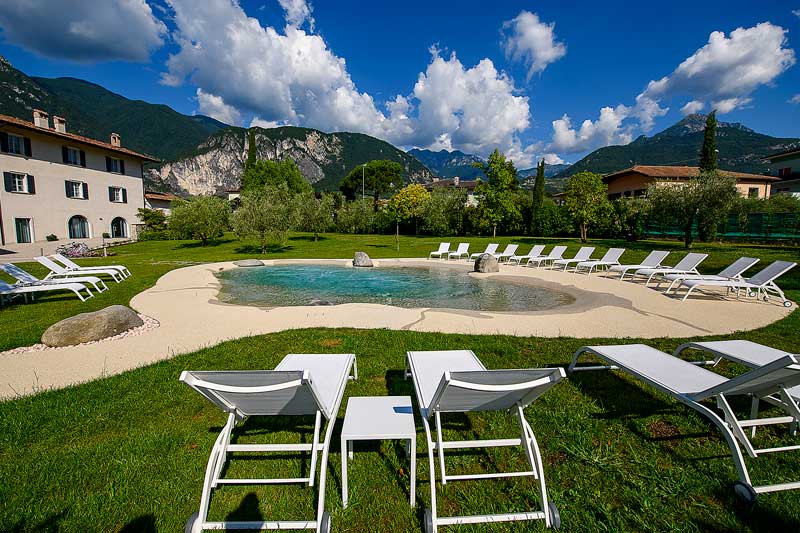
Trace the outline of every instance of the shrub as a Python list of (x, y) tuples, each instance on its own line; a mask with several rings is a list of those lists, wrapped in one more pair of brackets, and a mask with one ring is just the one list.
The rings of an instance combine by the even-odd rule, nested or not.
[(57, 241), (58, 239), (58, 237), (54, 234), (50, 234), (46, 235), (46, 240), (50, 242)]

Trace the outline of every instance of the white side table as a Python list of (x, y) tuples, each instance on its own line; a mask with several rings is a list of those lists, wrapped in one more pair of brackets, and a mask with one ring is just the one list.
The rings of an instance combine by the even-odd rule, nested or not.
[(343, 506), (347, 507), (348, 499), (347, 460), (353, 458), (352, 442), (356, 440), (409, 440), (410, 456), (410, 506), (415, 506), (416, 450), (416, 432), (410, 396), (375, 396), (373, 397), (351, 397), (348, 401), (341, 436), (342, 464), (342, 492)]

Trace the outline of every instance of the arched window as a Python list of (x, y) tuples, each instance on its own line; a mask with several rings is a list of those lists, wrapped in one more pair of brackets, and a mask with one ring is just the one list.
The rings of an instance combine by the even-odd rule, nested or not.
[(111, 238), (128, 238), (128, 225), (125, 219), (121, 217), (117, 217), (112, 220), (111, 225)]
[(74, 239), (82, 239), (89, 238), (89, 225), (87, 219), (80, 215), (75, 215), (69, 219), (68, 226), (69, 238)]

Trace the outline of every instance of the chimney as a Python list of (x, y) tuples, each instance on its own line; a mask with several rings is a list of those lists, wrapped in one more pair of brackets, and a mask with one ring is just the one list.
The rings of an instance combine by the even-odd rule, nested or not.
[(111, 133), (110, 138), (110, 144), (115, 147), (121, 147), (121, 138), (119, 134), (117, 133)]
[(35, 126), (46, 129), (49, 129), (49, 114), (46, 112), (38, 109), (34, 109), (33, 113), (34, 121)]
[(62, 117), (57, 116), (53, 115), (53, 126), (56, 132), (66, 133), (66, 120)]
[(455, 176), (453, 179), (453, 183), (455, 187), (458, 187), (459, 185), (460, 180), (459, 176)]

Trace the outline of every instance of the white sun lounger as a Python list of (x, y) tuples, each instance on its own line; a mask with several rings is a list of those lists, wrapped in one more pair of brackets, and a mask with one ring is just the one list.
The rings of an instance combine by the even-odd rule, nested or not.
[(114, 269), (106, 269), (98, 267), (97, 269), (73, 270), (66, 268), (47, 257), (42, 256), (34, 258), (35, 260), (50, 270), (45, 279), (69, 278), (79, 276), (96, 275), (106, 275), (111, 277), (115, 282), (120, 283), (124, 278), (118, 270)]
[(621, 256), (626, 250), (623, 248), (609, 248), (600, 260), (581, 261), (576, 266), (575, 271), (578, 272), (585, 269), (587, 276), (594, 270), (607, 269), (620, 264), (619, 260)]
[(550, 253), (546, 255), (532, 258), (529, 259), (526, 265), (528, 267), (535, 265), (538, 267), (544, 264), (545, 266), (549, 260), (551, 262), (563, 258), (563, 254), (566, 250), (568, 246), (554, 246)]
[(653, 267), (637, 269), (634, 273), (633, 278), (640, 277), (647, 277), (645, 286), (649, 285), (650, 281), (656, 276), (661, 277), (671, 274), (686, 275), (698, 275), (697, 266), (708, 257), (708, 254), (694, 253), (688, 253), (673, 267)]
[(14, 264), (9, 263), (0, 265), (0, 270), (2, 270), (16, 279), (23, 285), (52, 285), (68, 283), (85, 283), (90, 284), (100, 293), (109, 289), (104, 281), (95, 276), (85, 276), (69, 278), (49, 279), (42, 280), (31, 274)]
[(430, 252), (429, 259), (435, 257), (439, 258), (446, 257), (446, 255), (450, 253), (450, 242), (443, 242), (439, 244), (439, 248), (435, 251)]
[(110, 269), (117, 270), (124, 279), (131, 276), (130, 271), (124, 265), (101, 265), (85, 267), (77, 264), (69, 258), (59, 253), (57, 253), (50, 256), (52, 258), (64, 264), (67, 269), (78, 271), (83, 270), (85, 271), (99, 269)]
[(490, 243), (483, 252), (472, 253), (469, 258), (469, 260), (475, 260), (480, 256), (486, 254), (495, 255), (496, 252), (499, 246), (499, 244), (494, 243)]
[(534, 245), (531, 249), (528, 254), (524, 255), (512, 255), (509, 259), (509, 264), (515, 263), (521, 265), (523, 261), (527, 261), (532, 258), (541, 256), (544, 249), (546, 245)]
[(681, 286), (688, 289), (682, 300), (686, 300), (693, 290), (700, 287), (711, 287), (726, 288), (737, 291), (737, 299), (740, 291), (745, 290), (749, 296), (754, 296), (768, 300), (771, 293), (778, 296), (785, 307), (791, 307), (792, 302), (786, 298), (783, 292), (775, 283), (775, 279), (794, 267), (797, 263), (784, 261), (775, 261), (750, 278), (727, 280), (723, 281), (719, 280), (685, 279), (675, 291), (677, 293)]
[(717, 281), (742, 280), (742, 274), (758, 262), (759, 258), (741, 257), (735, 261), (730, 265), (715, 275), (691, 274), (668, 274), (663, 276), (663, 280), (660, 280), (657, 287), (664, 281), (671, 281), (670, 285), (666, 289), (665, 293), (669, 293), (677, 283), (679, 286), (682, 281), (687, 279), (709, 281)]
[(669, 255), (669, 251), (651, 251), (648, 255), (640, 264), (627, 264), (615, 265), (608, 269), (609, 272), (620, 272), (620, 280), (624, 279), (625, 275), (632, 270), (637, 270), (643, 268), (652, 268), (659, 267), (664, 259)]
[(468, 258), (470, 254), (469, 253), (469, 243), (459, 243), (458, 247), (457, 247), (456, 251), (448, 253), (447, 256), (448, 259), (453, 259)]
[[(800, 488), (800, 481), (769, 485), (753, 486), (742, 452), (742, 447), (751, 458), (770, 453), (777, 453), (800, 449), (800, 445), (756, 449), (746, 434), (745, 429), (749, 427), (782, 424), (796, 424), (800, 418), (800, 409), (787, 390), (800, 384), (800, 366), (796, 357), (788, 355), (731, 379), (643, 344), (604, 346), (583, 346), (576, 352), (569, 368), (570, 372), (584, 370), (615, 369), (621, 370), (650, 385), (708, 418), (721, 432), (730, 450), (739, 478), (734, 485), (734, 492), (747, 503), (754, 503), (758, 494)], [(739, 420), (727, 401), (734, 396), (752, 396), (769, 402), (782, 408), (787, 413), (786, 417), (755, 418), (756, 414), (749, 419)], [(612, 366), (576, 367), (578, 357), (585, 353), (592, 353)], [(723, 417), (701, 402), (714, 399)]]
[(502, 253), (493, 253), (494, 257), (499, 261), (497, 262), (503, 262), (503, 260), (509, 260), (516, 252), (518, 245), (516, 244), (509, 244)]
[(581, 262), (590, 260), (591, 256), (595, 249), (594, 247), (581, 247), (573, 258), (566, 258), (554, 260), (552, 263), (552, 267), (555, 268), (562, 265), (564, 266), (564, 271), (566, 271), (570, 265), (574, 263), (576, 264)]
[[(406, 377), (412, 376), (427, 441), (430, 474), (431, 508), (425, 510), (425, 527), (427, 532), (436, 532), (439, 526), (459, 524), (488, 523), (530, 520), (544, 520), (546, 527), (559, 527), (560, 519), (557, 508), (547, 499), (542, 460), (534, 433), (524, 415), (525, 408), (565, 376), (563, 368), (496, 370), (487, 370), (471, 350), (453, 350), (449, 351), (407, 351)], [(494, 479), (527, 476), (532, 476), (538, 481), (541, 510), (501, 514), (441, 517), (437, 515), (436, 489), (435, 450), (439, 458), (439, 472), (442, 484), (454, 481), (476, 479)], [(515, 417), (520, 426), (521, 438), (488, 440), (444, 441), (442, 435), (441, 414), (476, 412), (480, 411), (505, 411)], [(529, 463), (529, 470), (478, 474), (448, 474), (445, 468), (445, 450), (501, 447), (521, 446)], [(431, 437), (430, 419), (436, 420), (436, 441)]]
[[(357, 369), (354, 354), (289, 354), (272, 370), (238, 371), (183, 371), (180, 379), (228, 414), (227, 421), (215, 442), (206, 469), (199, 511), (188, 519), (185, 532), (197, 533), (205, 529), (311, 529), (326, 533), (330, 530), (330, 514), (324, 510), (327, 466), (332, 433), (348, 379), (357, 379)], [(212, 488), (225, 484), (301, 484), (314, 485), (317, 467), (317, 456), (321, 452), (319, 495), (315, 519), (300, 521), (257, 521), (221, 522), (207, 520)], [(230, 452), (293, 452), (310, 453), (310, 467), (308, 477), (290, 478), (242, 479), (222, 478), (221, 474)], [(235, 425), (249, 416), (310, 416), (316, 416), (312, 443), (266, 444), (231, 444), (231, 436)], [(324, 418), (327, 422), (323, 442), (319, 441)]]
[[(26, 303), (28, 294), (30, 294), (33, 301), (35, 292), (46, 292), (62, 290), (69, 290), (76, 294), (81, 301), (85, 301), (93, 295), (89, 288), (81, 283), (74, 282), (59, 284), (16, 285), (12, 285), (0, 280), (0, 303), (3, 302), (6, 296), (23, 295)], [(88, 294), (85, 296), (81, 293), (84, 291)]]

